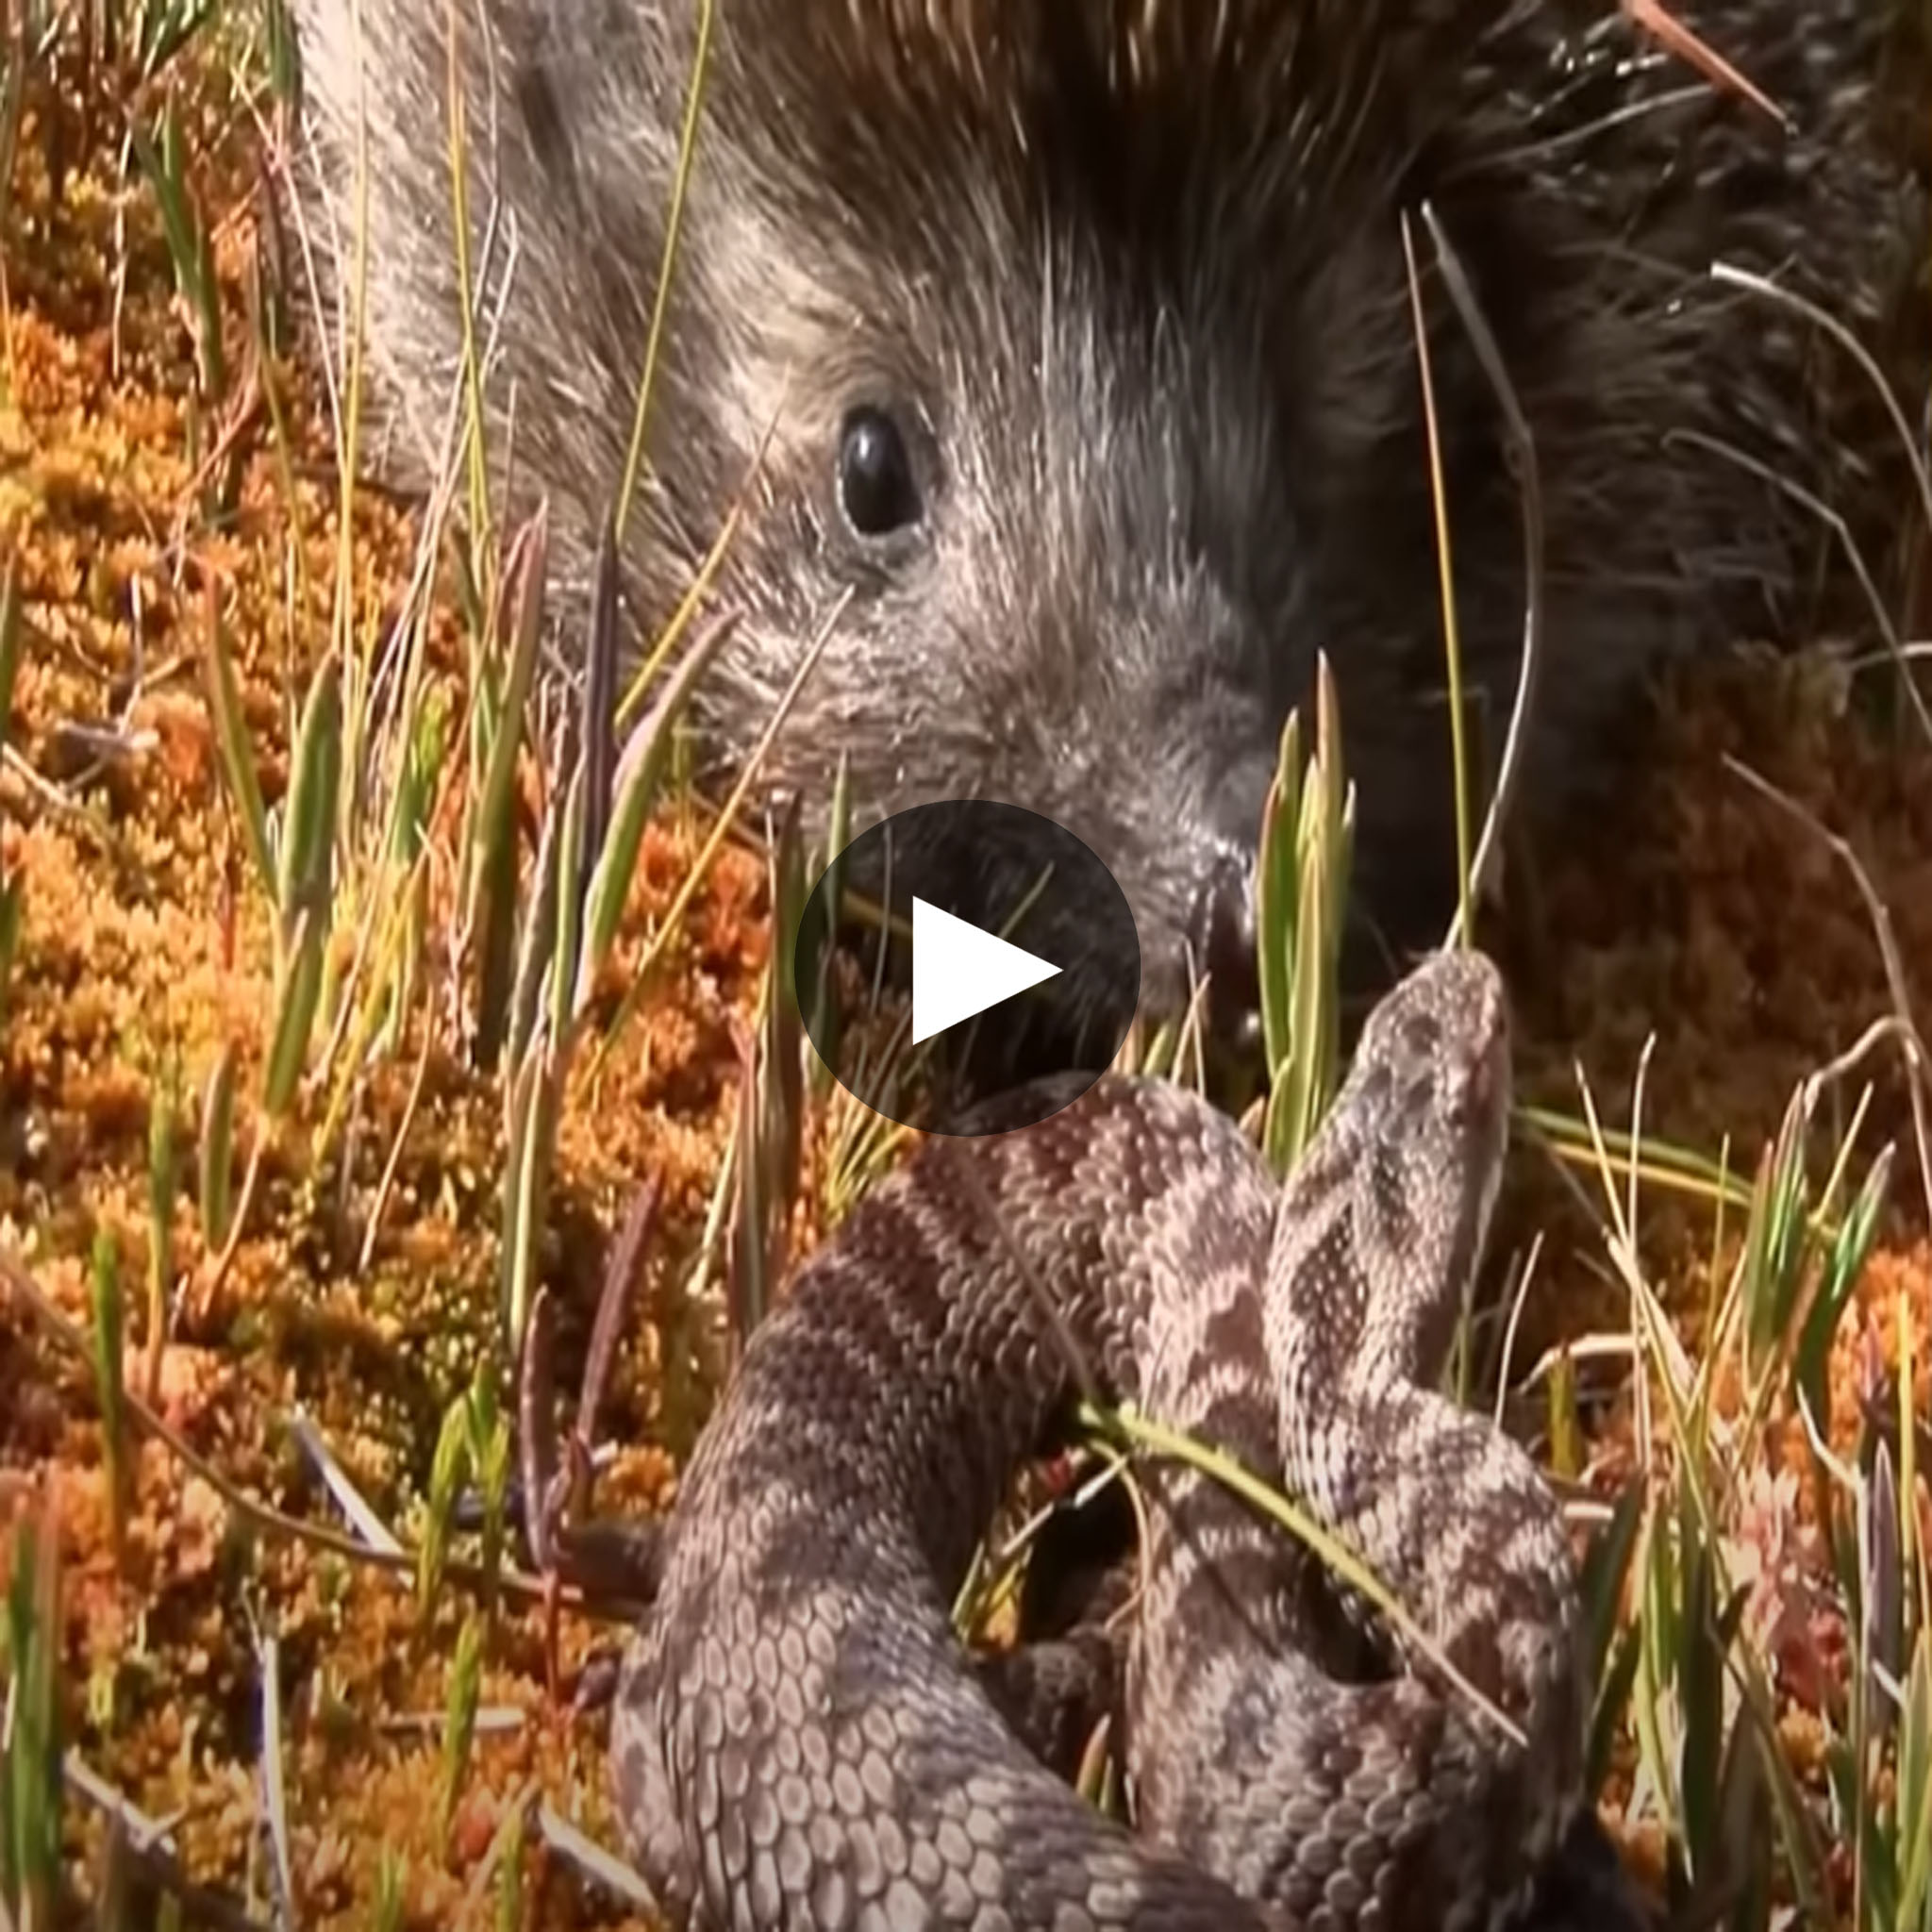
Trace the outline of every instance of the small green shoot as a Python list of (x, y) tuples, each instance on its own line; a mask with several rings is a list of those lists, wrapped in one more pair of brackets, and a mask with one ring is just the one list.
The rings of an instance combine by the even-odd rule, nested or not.
[(699, 635), (626, 742), (614, 780), (614, 810), (606, 841), (594, 858), (585, 914), (585, 944), (576, 986), (575, 1011), (582, 1013), (608, 961), (635, 870), (644, 829), (658, 803), (676, 729), (698, 682), (736, 629), (736, 613), (727, 613)]
[(320, 1006), (333, 930), (334, 877), (333, 845), (342, 769), (341, 681), (332, 658), (322, 666), (311, 686), (295, 742), (293, 774), (280, 833), (275, 879), (284, 946), (275, 1024), (264, 1076), (261, 1110), (271, 1124), (288, 1116), (305, 1068)]
[(4, 1022), (11, 975), (18, 953), (24, 915), (24, 880), (17, 876), (0, 877), (0, 1022)]
[[(852, 812), (851, 773), (848, 755), (841, 752), (827, 812), (824, 850), (821, 868), (826, 905), (835, 910), (841, 903), (844, 851), (851, 839)], [(808, 1069), (808, 1081), (812, 1101), (823, 1105), (832, 1085), (839, 1048), (839, 1015), (829, 976), (818, 974), (814, 994), (815, 1009), (807, 1031), (809, 1039), (824, 1042), (825, 1054), (812, 1053)], [(791, 955), (795, 944), (796, 926), (774, 925), (774, 943)]]
[(205, 1245), (212, 1253), (225, 1247), (232, 1228), (234, 1114), (237, 1058), (233, 1042), (224, 1042), (211, 1068), (203, 1091), (197, 1147), (197, 1206)]
[[(804, 1090), (803, 1032), (793, 983), (791, 946), (779, 942), (773, 945), (767, 963), (756, 1037), (747, 1041), (740, 1087), (735, 1168), (738, 1195), (724, 1292), (734, 1356), (761, 1322), (785, 1269), (785, 1232), (797, 1193), (802, 1148)], [(795, 932), (805, 899), (804, 858), (799, 815), (795, 802), (773, 843), (770, 863), (774, 936)]]
[(439, 1785), (437, 1837), (446, 1860), (458, 1805), (468, 1772), (474, 1740), (482, 1671), (484, 1623), (474, 1613), (464, 1618), (450, 1674)]
[(176, 103), (168, 98), (155, 135), (133, 130), (133, 141), (155, 194), (174, 268), (177, 290), (192, 320), (201, 394), (206, 401), (220, 402), (226, 391), (226, 366), (223, 342), (219, 283), (213, 258), (212, 232), (203, 216), (188, 178), (188, 164)]
[(495, 1918), (497, 1932), (519, 1932), (525, 1921), (523, 1900), (525, 1843), (525, 1807), (519, 1803), (508, 1806), (492, 1841), (491, 1856), (496, 1860)]
[(1325, 656), (1318, 665), (1315, 746), (1303, 773), (1299, 716), (1291, 713), (1282, 734), (1279, 762), (1265, 809), (1257, 881), (1257, 959), (1269, 1087), (1263, 1131), (1263, 1153), (1277, 1174), (1292, 1168), (1324, 1115), (1337, 1086), (1340, 1030), (1337, 976), (1355, 821), (1354, 792), (1343, 777), (1339, 702)]
[(404, 1932), (405, 1922), (407, 1868), (401, 1857), (391, 1846), (384, 1844), (376, 1866), (374, 1922), (377, 1932)]
[(218, 586), (210, 575), (206, 596), (207, 615), (204, 668), (208, 708), (232, 803), (238, 815), (244, 842), (263, 886), (272, 898), (277, 897), (277, 872), (272, 850), (267, 815), (243, 707), (230, 636), (221, 608)]
[(476, 1478), (482, 1505), (480, 1566), (484, 1574), (483, 1607), (486, 1619), (495, 1616), (506, 1551), (506, 1527), (508, 1487), (513, 1462), (510, 1421), (498, 1403), (494, 1371), (487, 1358), (479, 1364), (467, 1399), (468, 1459)]
[(96, 1397), (100, 1408), (104, 1460), (107, 1473), (111, 1542), (116, 1567), (125, 1572), (127, 1515), (132, 1496), (131, 1437), (126, 1426), (124, 1397), (125, 1305), (120, 1284), (118, 1245), (106, 1226), (95, 1230), (89, 1275)]
[(432, 1462), (423, 1533), (418, 1552), (416, 1593), (418, 1616), (426, 1623), (439, 1596), (447, 1557), (456, 1501), (471, 1470), (471, 1445), (474, 1434), (471, 1402), (466, 1394), (454, 1400), (444, 1412)]
[(146, 1174), (148, 1222), (147, 1312), (145, 1381), (150, 1403), (158, 1401), (163, 1355), (170, 1318), (174, 1280), (173, 1217), (179, 1181), (176, 1147), (177, 1095), (173, 1075), (155, 1085), (150, 1096)]
[(0, 573), (0, 749), (10, 743), (12, 708), (24, 634), (20, 580), (20, 558), (17, 549), (8, 554), (4, 573)]
[(60, 1888), (63, 1785), (61, 1771), (59, 1553), (56, 1520), (51, 1504), (38, 1514), (24, 1515), (15, 1526), (7, 1608), (8, 1722), (0, 1760), (0, 1903), (22, 1932), (46, 1932), (57, 1924), (56, 1906)]
[(479, 1032), (475, 1051), (477, 1064), (486, 1071), (494, 1065), (501, 1043), (514, 950), (516, 900), (515, 776), (542, 631), (548, 550), (547, 523), (541, 510), (514, 538), (504, 574), (505, 602), (495, 635), (504, 668), (493, 704), (475, 706), (474, 716), (483, 771), (465, 843), (469, 866), (467, 891), (468, 924), (477, 948)]

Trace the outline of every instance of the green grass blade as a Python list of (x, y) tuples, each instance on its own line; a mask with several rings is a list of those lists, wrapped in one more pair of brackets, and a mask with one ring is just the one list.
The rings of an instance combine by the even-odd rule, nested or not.
[(10, 1729), (0, 1760), (0, 1795), (6, 1813), (0, 1823), (0, 1898), (21, 1926), (54, 1926), (61, 1861), (62, 1747), (58, 1690), (60, 1643), (58, 1543), (52, 1514), (40, 1519), (23, 1518), (15, 1529), (7, 1614), (7, 1654), (10, 1677)]
[(307, 1058), (321, 995), (327, 930), (325, 919), (310, 908), (303, 908), (295, 923), (290, 966), (282, 987), (266, 1065), (262, 1103), (263, 1112), (271, 1122), (282, 1120), (292, 1103)]
[(546, 991), (554, 977), (551, 969), (559, 925), (558, 905), (562, 892), (562, 864), (567, 827), (565, 812), (558, 808), (555, 785), (541, 827), (507, 1015), (488, 1007), (479, 1015), (478, 1062), (492, 1067), (507, 1046), (509, 1065), (520, 1068), (529, 1054)]
[(157, 1082), (150, 1098), (146, 1175), (149, 1231), (148, 1247), (148, 1372), (150, 1387), (158, 1387), (174, 1279), (173, 1211), (178, 1182), (175, 1142), (176, 1101), (173, 1079)]
[(1297, 837), (1302, 818), (1303, 768), (1299, 712), (1291, 711), (1283, 729), (1275, 772), (1264, 809), (1257, 879), (1257, 958), (1265, 1060), (1270, 1071), (1284, 1064), (1291, 1050), (1291, 958), (1294, 936), (1299, 927)]
[(737, 613), (725, 613), (694, 641), (626, 743), (615, 775), (608, 835), (595, 860), (587, 895), (583, 952), (575, 989), (575, 1010), (581, 1014), (608, 960), (633, 876), (641, 841), (667, 768), (675, 727), (698, 682), (737, 626)]
[(558, 1099), (554, 1062), (548, 1049), (539, 1041), (520, 1067), (510, 1098), (509, 1158), (506, 1162), (500, 1300), (505, 1343), (511, 1359), (521, 1358), (525, 1325), (535, 1291), (555, 1140)]
[(506, 573), (508, 620), (508, 651), (504, 681), (495, 712), (476, 807), (476, 821), (471, 847), (471, 905), (473, 920), (484, 878), (491, 871), (491, 854), (508, 841), (513, 812), (513, 787), (528, 700), (535, 679), (547, 589), (547, 515), (541, 509), (516, 535)]
[(565, 793), (558, 850), (555, 937), (550, 968), (549, 1041), (559, 1056), (566, 1054), (572, 1031), (580, 955), (583, 903), (575, 885), (582, 875), (582, 860), (589, 807), (588, 772), (580, 760)]
[(506, 575), (508, 639), (504, 686), (486, 737), (487, 755), (469, 828), (467, 917), (476, 952), (478, 979), (476, 1058), (481, 1068), (492, 1068), (508, 1028), (508, 1004), (512, 997), (517, 901), (516, 818), (514, 782), (541, 638), (547, 577), (547, 518), (541, 509), (517, 532)]
[(1838, 1231), (1820, 1280), (1799, 1330), (1792, 1371), (1796, 1386), (1822, 1433), (1829, 1433), (1829, 1359), (1842, 1319), (1868, 1259), (1886, 1200), (1895, 1148), (1888, 1143), (1876, 1158)]
[(471, 1411), (467, 1394), (458, 1397), (444, 1409), (431, 1465), (424, 1531), (417, 1557), (416, 1591), (418, 1616), (427, 1622), (442, 1581), (456, 1501), (471, 1467)]
[[(851, 834), (852, 799), (849, 758), (841, 749), (828, 810), (823, 886), (828, 915), (824, 943), (828, 947), (837, 924), (843, 886), (843, 855)], [(824, 1052), (814, 1052), (808, 1069), (812, 1098), (822, 1102), (829, 1091), (840, 1049), (840, 1011), (831, 978), (823, 959), (812, 962), (811, 978), (813, 1013), (808, 1034), (815, 1041), (823, 1042)], [(798, 923), (779, 930), (782, 942), (791, 958), (795, 984)]]
[(233, 1222), (233, 1143), (237, 1054), (232, 1041), (224, 1043), (210, 1071), (202, 1096), (197, 1167), (197, 1205), (205, 1242), (211, 1252), (218, 1252), (225, 1244)]
[(96, 1397), (100, 1407), (104, 1458), (107, 1469), (111, 1542), (117, 1568), (125, 1563), (126, 1521), (132, 1491), (125, 1398), (125, 1304), (120, 1286), (117, 1245), (107, 1228), (98, 1228), (92, 1243), (89, 1281), (92, 1321)]
[(285, 931), (291, 931), (299, 909), (312, 909), (325, 934), (342, 764), (342, 713), (341, 675), (336, 659), (328, 658), (320, 667), (310, 686), (294, 744), (291, 783), (284, 817), (275, 889)]
[(24, 912), (24, 881), (18, 877), (0, 880), (0, 1021), (4, 1021), (14, 963), (17, 957)]
[(242, 704), (230, 641), (220, 608), (218, 592), (211, 580), (208, 595), (207, 646), (204, 663), (208, 708), (229, 791), (241, 823), (242, 837), (267, 893), (279, 905), (277, 871), (269, 836), (268, 821)]
[(1905, 1682), (1896, 1760), (1896, 1816), (1900, 1823), (1898, 1923), (1901, 1927), (1919, 1928), (1932, 1923), (1932, 1631), (1921, 1625)]
[(17, 550), (10, 552), (0, 583), (0, 748), (9, 741), (12, 708), (24, 631), (19, 579), (19, 556)]
[(466, 1617), (459, 1635), (451, 1672), (446, 1708), (438, 1799), (437, 1836), (446, 1857), (456, 1812), (468, 1772), (474, 1740), (482, 1667), (483, 1627), (480, 1618), (474, 1614)]

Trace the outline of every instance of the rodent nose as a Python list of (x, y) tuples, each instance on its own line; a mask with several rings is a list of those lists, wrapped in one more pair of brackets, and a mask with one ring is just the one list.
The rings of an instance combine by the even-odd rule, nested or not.
[(1196, 895), (1188, 933), (1198, 971), (1208, 978), (1208, 1000), (1209, 1028), (1219, 1041), (1243, 1060), (1258, 1055), (1260, 1047), (1259, 989), (1251, 856), (1231, 845), (1222, 846)]

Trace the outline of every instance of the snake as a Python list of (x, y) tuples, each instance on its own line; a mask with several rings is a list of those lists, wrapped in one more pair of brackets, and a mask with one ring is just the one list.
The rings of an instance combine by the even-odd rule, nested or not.
[[(1558, 1502), (1524, 1448), (1435, 1388), (1481, 1252), (1507, 1143), (1510, 1066), (1507, 1006), (1497, 967), (1472, 948), (1430, 955), (1373, 1008), (1328, 1115), (1284, 1182), (1233, 1119), (1173, 1080), (1110, 1072), (1023, 1131), (930, 1139), (860, 1201), (753, 1334), (685, 1469), (659, 1541), (655, 1600), (625, 1645), (611, 1712), (613, 1804), (634, 1860), (673, 1924), (756, 1932), (1453, 1932), (1514, 1924), (1636, 1923), (1599, 1874), (1563, 1871), (1587, 1806), (1579, 1589)], [(1307, 1553), (1211, 1473), (1168, 1461), (1146, 1471), (1150, 1519), (1124, 1689), (1132, 1826), (1087, 1802), (1017, 1735), (957, 1636), (951, 1608), (991, 1515), (1077, 1401), (1100, 1397), (1188, 1430), (1286, 1491), (1362, 1558), (1408, 1613), (1396, 1669), (1357, 1682), (1331, 1671), (1313, 1635)]]

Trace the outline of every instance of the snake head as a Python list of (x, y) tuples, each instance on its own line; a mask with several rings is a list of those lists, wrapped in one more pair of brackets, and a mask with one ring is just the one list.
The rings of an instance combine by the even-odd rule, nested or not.
[(1471, 948), (1439, 953), (1426, 958), (1374, 1007), (1363, 1026), (1350, 1077), (1338, 1107), (1353, 1093), (1358, 1106), (1367, 1104), (1384, 1140), (1407, 1140), (1420, 1131), (1424, 1141), (1452, 1134), (1462, 1146), (1501, 1151), (1510, 1099), (1510, 1030), (1507, 996), (1501, 972), (1487, 956)]
[[(1331, 1120), (1343, 1170), (1356, 1175), (1356, 1236), (1372, 1281), (1387, 1275), (1387, 1291), (1411, 1309), (1436, 1299), (1425, 1325), (1432, 1330), (1457, 1318), (1454, 1297), (1419, 1297), (1414, 1283), (1466, 1284), (1480, 1257), (1501, 1177), (1511, 1100), (1510, 1026), (1503, 975), (1491, 960), (1472, 949), (1431, 955), (1370, 1013)], [(1421, 1344), (1427, 1360), (1449, 1337), (1431, 1333)]]

